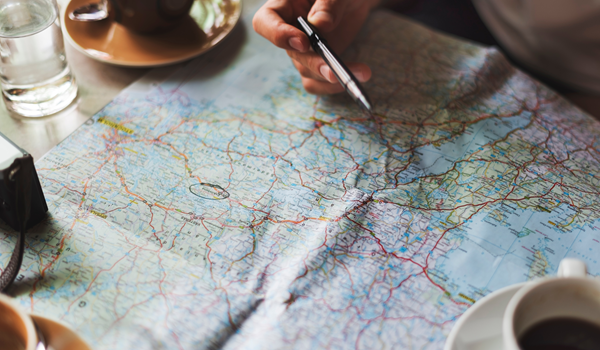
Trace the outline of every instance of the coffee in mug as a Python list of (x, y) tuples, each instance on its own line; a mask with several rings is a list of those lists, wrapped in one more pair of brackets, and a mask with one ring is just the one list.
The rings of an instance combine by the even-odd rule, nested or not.
[(152, 33), (167, 29), (176, 25), (188, 14), (193, 4), (194, 0), (109, 0), (108, 5), (109, 19), (113, 20), (129, 30), (140, 33)]
[(600, 326), (591, 322), (580, 319), (569, 317), (558, 317), (542, 321), (530, 327), (524, 334), (519, 337), (518, 343), (522, 350), (595, 350), (600, 349)]
[(527, 284), (514, 295), (507, 306), (503, 320), (504, 350), (600, 350), (600, 281), (588, 277), (585, 265), (582, 261), (574, 259), (562, 259), (557, 278), (547, 278)]

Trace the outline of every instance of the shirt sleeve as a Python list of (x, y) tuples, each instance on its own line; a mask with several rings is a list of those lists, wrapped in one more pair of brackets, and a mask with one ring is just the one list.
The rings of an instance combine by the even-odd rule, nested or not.
[(513, 57), (525, 66), (535, 72), (552, 78), (578, 91), (600, 95), (600, 0), (472, 0), (481, 17), (495, 37)]

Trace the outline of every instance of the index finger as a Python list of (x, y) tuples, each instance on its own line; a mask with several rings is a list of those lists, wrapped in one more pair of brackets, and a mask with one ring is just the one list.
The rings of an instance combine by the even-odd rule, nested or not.
[[(276, 1), (269, 1), (257, 11), (253, 19), (253, 26), (255, 31), (277, 46), (284, 49), (302, 52), (308, 51), (309, 47), (308, 39), (302, 31), (287, 23), (284, 17), (289, 21), (295, 21), (289, 23), (295, 23), (296, 19), (292, 13), (285, 13), (290, 11), (290, 7), (285, 5), (278, 7)], [(286, 3), (282, 1), (277, 1), (280, 3)]]

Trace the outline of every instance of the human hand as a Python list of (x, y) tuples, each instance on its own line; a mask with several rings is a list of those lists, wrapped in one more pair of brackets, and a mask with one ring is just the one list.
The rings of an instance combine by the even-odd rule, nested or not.
[[(310, 44), (307, 36), (300, 30), (293, 26), (298, 16), (306, 16), (309, 22), (314, 25), (326, 39), (330, 39), (329, 44), (336, 53), (340, 53), (348, 47), (364, 23), (371, 9), (377, 5), (380, 0), (268, 0), (256, 13), (253, 20), (254, 30), (277, 46), (286, 50), (302, 77), (302, 82), (307, 92), (315, 94), (330, 94), (343, 92), (344, 88), (339, 83), (331, 70), (318, 54), (310, 50)], [(345, 64), (360, 82), (365, 82), (371, 78), (371, 69), (363, 63), (349, 62)]]

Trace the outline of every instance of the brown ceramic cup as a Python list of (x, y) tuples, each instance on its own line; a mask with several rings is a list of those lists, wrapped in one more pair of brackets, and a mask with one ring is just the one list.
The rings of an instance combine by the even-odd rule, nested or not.
[(126, 28), (134, 32), (148, 34), (157, 33), (175, 26), (188, 14), (193, 4), (194, 0), (108, 0), (109, 18)]
[(7, 350), (36, 350), (38, 343), (38, 335), (33, 322), (29, 316), (10, 298), (0, 293), (0, 349)]

